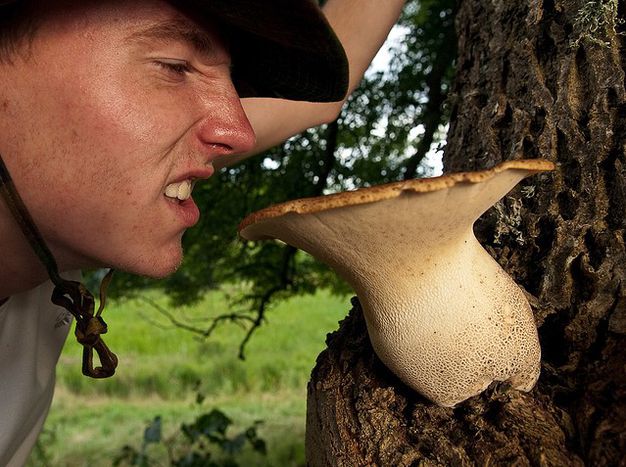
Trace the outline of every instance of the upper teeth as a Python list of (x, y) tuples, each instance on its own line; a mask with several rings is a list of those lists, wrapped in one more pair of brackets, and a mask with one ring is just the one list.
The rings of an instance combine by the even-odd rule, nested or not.
[(165, 195), (170, 198), (176, 198), (182, 201), (187, 199), (190, 197), (192, 189), (192, 184), (191, 180), (185, 180), (180, 182), (176, 183), (169, 184), (166, 188)]

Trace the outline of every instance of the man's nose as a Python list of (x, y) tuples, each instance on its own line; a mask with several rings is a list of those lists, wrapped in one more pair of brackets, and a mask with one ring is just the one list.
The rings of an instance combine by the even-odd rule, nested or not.
[(256, 137), (253, 129), (243, 109), (239, 97), (233, 87), (229, 92), (217, 99), (211, 99), (206, 108), (206, 115), (199, 123), (197, 127), (197, 136), (210, 156), (216, 156), (245, 153), (251, 151), (256, 143)]

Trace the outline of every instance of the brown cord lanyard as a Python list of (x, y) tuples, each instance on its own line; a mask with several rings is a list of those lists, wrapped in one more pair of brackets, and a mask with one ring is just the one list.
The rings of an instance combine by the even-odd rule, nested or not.
[[(54, 304), (61, 306), (70, 312), (76, 319), (75, 335), (79, 343), (83, 345), (82, 371), (84, 375), (96, 378), (106, 378), (114, 375), (118, 360), (115, 354), (111, 352), (102, 339), (101, 335), (107, 333), (107, 326), (101, 316), (106, 302), (106, 291), (112, 278), (113, 268), (109, 271), (102, 281), (100, 288), (100, 303), (98, 311), (94, 314), (94, 297), (81, 282), (64, 280), (59, 274), (56, 262), (17, 191), (0, 154), (0, 193), (4, 196), (9, 208), (27, 240), (47, 270), (51, 280), (55, 285), (51, 299)], [(98, 355), (102, 366), (94, 367), (93, 362), (93, 353), (94, 349)]]

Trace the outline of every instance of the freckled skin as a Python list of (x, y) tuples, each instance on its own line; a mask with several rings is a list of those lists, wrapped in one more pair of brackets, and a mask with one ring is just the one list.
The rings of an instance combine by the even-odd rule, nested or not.
[[(128, 41), (130, 35), (164, 20), (182, 17), (164, 1), (143, 0), (135, 2), (62, 2), (63, 6), (51, 6), (40, 26), (30, 49), (26, 46), (12, 62), (0, 64), (0, 151), (20, 193), (63, 269), (101, 266), (112, 266), (139, 274), (160, 277), (173, 272), (182, 261), (181, 238), (185, 228), (163, 194), (165, 186), (189, 171), (205, 167), (216, 157), (250, 150), (254, 144), (254, 135), (229, 76), (230, 57), (217, 35), (210, 33), (214, 48), (209, 56), (180, 41)], [(191, 73), (177, 74), (158, 65), (158, 59), (186, 60), (192, 67)]]

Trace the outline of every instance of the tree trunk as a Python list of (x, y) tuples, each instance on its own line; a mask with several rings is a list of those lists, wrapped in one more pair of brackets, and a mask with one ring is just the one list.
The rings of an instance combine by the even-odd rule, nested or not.
[(457, 18), (459, 49), (456, 83), (451, 100), (452, 118), (445, 159), (446, 171), (482, 169), (508, 159), (543, 157), (559, 163), (553, 176), (528, 179), (479, 221), (474, 229), (482, 243), (526, 291), (535, 312), (542, 348), (542, 375), (532, 393), (517, 392), (499, 384), (454, 408), (438, 408), (407, 388), (385, 368), (372, 351), (358, 302), (337, 332), (328, 337), (328, 349), (320, 355), (308, 389), (307, 460), (313, 466), (511, 465), (600, 466), (626, 465), (626, 154), (626, 94), (624, 86), (625, 37), (613, 30), (622, 28), (625, 4), (612, 0), (581, 1), (539, 0), (463, 0)]

